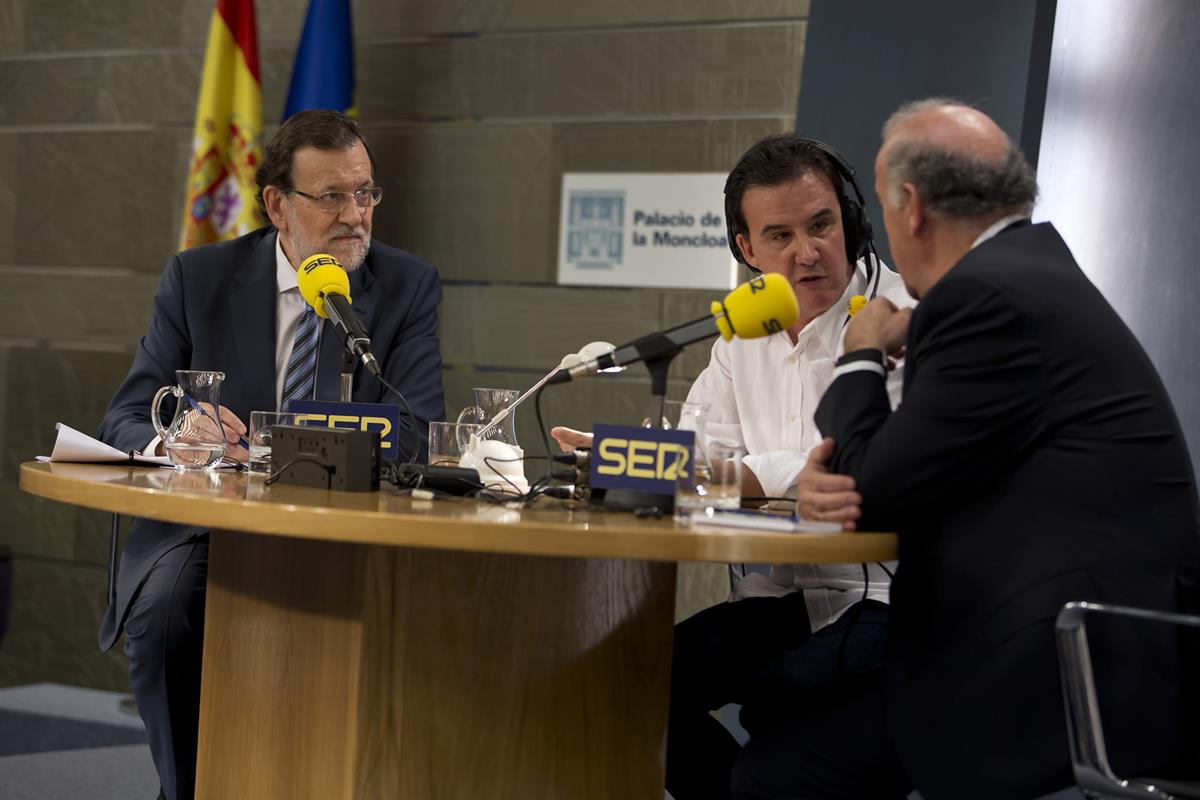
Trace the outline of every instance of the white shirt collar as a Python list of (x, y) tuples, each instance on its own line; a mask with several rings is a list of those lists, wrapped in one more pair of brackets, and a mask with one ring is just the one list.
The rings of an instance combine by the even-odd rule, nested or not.
[(276, 275), (277, 291), (281, 294), (292, 289), (298, 289), (297, 272), (285, 255), (280, 242), (278, 232), (276, 232), (275, 252), (276, 256)]
[(982, 232), (976, 239), (971, 246), (972, 250), (996, 235), (1010, 225), (1018, 221), (1030, 218), (1026, 214), (1013, 214), (1002, 218), (996, 221)]

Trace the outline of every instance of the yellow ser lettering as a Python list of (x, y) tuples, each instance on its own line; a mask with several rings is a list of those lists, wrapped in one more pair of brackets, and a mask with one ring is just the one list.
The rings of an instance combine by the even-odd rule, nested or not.
[(682, 445), (671, 443), (663, 443), (660, 447), (658, 461), (658, 477), (665, 480), (674, 481), (681, 477), (688, 476), (685, 468), (690, 458), (690, 450)]
[[(332, 428), (341, 427), (358, 427), (359, 416), (341, 415), (332, 414), (328, 416), (328, 426)], [(351, 423), (349, 425), (341, 423)]]
[(653, 479), (657, 477), (653, 468), (655, 461), (654, 451), (658, 448), (658, 442), (633, 440), (628, 443), (628, 464), (627, 475), (634, 478)]
[(386, 440), (392, 429), (392, 424), (386, 417), (361, 417), (360, 429), (364, 431), (370, 430), (370, 424), (380, 425), (381, 449), (391, 448), (392, 444)]
[(625, 473), (626, 461), (624, 450), (628, 444), (628, 440), (617, 438), (601, 440), (599, 447), (599, 454), (602, 462), (597, 466), (597, 472), (604, 475), (620, 475)]

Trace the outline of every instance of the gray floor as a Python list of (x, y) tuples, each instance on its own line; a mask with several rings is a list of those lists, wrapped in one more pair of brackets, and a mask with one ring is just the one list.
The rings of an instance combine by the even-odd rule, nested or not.
[[(40, 684), (0, 689), (0, 798), (19, 800), (151, 800), (157, 795), (158, 784), (140, 718), (133, 712), (125, 695), (53, 684)], [(726, 707), (719, 716), (741, 739), (746, 735), (736, 724), (736, 707)], [(1047, 797), (1042, 800), (1082, 800), (1082, 795), (1073, 789)], [(921, 800), (915, 793), (910, 800)]]
[(157, 795), (158, 784), (140, 718), (122, 703), (124, 695), (53, 684), (39, 684), (0, 689), (0, 797), (18, 800), (151, 800)]

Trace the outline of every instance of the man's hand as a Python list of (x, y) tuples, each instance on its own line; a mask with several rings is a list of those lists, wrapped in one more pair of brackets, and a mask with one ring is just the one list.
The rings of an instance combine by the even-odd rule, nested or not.
[(876, 349), (890, 355), (899, 355), (906, 342), (908, 327), (912, 312), (911, 308), (898, 309), (890, 300), (884, 297), (878, 297), (869, 303), (852, 318), (847, 326), (844, 342), (844, 352), (848, 353), (862, 349)]
[[(233, 411), (222, 405), (217, 410), (215, 414), (211, 404), (204, 402), (198, 404), (202, 412), (195, 424), (199, 427), (207, 428), (210, 433), (221, 436), (226, 442), (225, 457), (240, 462), (245, 462), (248, 458), (248, 451), (238, 442), (247, 432), (247, 428)], [(219, 419), (221, 428), (219, 434), (215, 430), (214, 419)]]
[(594, 434), (580, 431), (568, 427), (556, 426), (551, 429), (550, 434), (557, 442), (563, 452), (571, 452), (578, 448), (590, 448), (593, 442)]
[(834, 439), (827, 438), (809, 452), (807, 462), (797, 478), (797, 510), (802, 518), (815, 521), (840, 522), (844, 530), (853, 531), (857, 527), (855, 522), (861, 515), (861, 496), (856, 490), (853, 477), (830, 473), (828, 466), (834, 451)]

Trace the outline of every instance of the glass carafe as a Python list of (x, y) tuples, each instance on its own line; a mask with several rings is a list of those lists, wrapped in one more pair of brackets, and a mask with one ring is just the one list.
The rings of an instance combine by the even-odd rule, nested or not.
[[(161, 387), (154, 396), (151, 406), (151, 420), (169, 458), (178, 469), (204, 469), (212, 467), (221, 460), (226, 448), (226, 439), (219, 418), (221, 384), (225, 376), (223, 372), (209, 371), (176, 370), (177, 385)], [(168, 393), (176, 397), (176, 408), (170, 424), (164, 427), (159, 406)]]
[(464, 408), (458, 416), (457, 423), (474, 423), (486, 426), (500, 416), (504, 417), (498, 423), (484, 434), (483, 438), (487, 440), (498, 440), (514, 447), (518, 447), (515, 424), (515, 411), (508, 411), (521, 393), (516, 389), (474, 388), (474, 405)]

